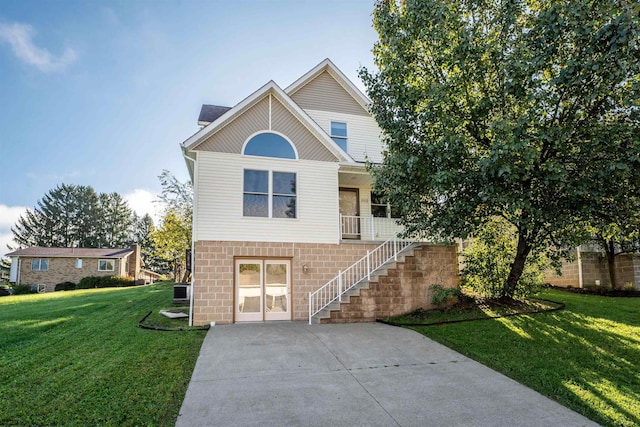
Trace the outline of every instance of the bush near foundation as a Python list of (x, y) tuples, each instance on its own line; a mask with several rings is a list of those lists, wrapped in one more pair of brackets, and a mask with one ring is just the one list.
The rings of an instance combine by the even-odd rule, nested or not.
[(59, 283), (55, 285), (55, 291), (62, 291), (75, 290), (77, 286), (75, 283), (68, 281), (60, 283)]
[(134, 282), (131, 278), (124, 276), (89, 276), (80, 280), (80, 281), (77, 287), (79, 289), (101, 288), (116, 287), (123, 287), (134, 286)]
[(37, 293), (37, 290), (34, 290), (34, 287), (31, 285), (15, 285), (11, 288), (13, 289), (13, 294), (15, 295), (19, 295), (32, 294)]

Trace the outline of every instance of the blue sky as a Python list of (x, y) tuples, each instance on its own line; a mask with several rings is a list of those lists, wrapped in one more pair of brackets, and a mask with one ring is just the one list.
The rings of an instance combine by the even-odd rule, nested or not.
[(232, 106), (271, 79), (284, 88), (328, 56), (358, 87), (363, 88), (356, 75), (360, 66), (374, 68), (371, 50), (377, 37), (371, 25), (373, 0), (281, 0), (83, 1), (20, 0), (0, 2), (0, 255), (11, 236), (9, 228), (26, 208), (32, 208), (45, 193), (60, 183), (90, 185), (98, 192), (119, 192), (139, 214), (154, 210), (153, 200), (160, 189), (157, 176), (166, 168), (181, 180), (189, 179), (178, 145), (197, 130), (197, 118), (202, 103)]

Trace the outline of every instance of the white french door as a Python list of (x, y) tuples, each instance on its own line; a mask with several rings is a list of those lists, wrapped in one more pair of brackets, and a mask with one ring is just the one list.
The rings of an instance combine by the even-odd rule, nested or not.
[(236, 259), (235, 264), (236, 273), (235, 296), (235, 322), (282, 320), (291, 320), (290, 275), (290, 260), (266, 259)]

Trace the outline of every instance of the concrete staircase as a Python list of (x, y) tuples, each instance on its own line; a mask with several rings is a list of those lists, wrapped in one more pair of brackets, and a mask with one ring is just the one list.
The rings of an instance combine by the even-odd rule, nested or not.
[(410, 248), (399, 255), (397, 261), (390, 261), (372, 274), (370, 280), (364, 280), (342, 296), (342, 301), (335, 301), (314, 316), (313, 323), (341, 323), (370, 322), (409, 312), (419, 307), (429, 308), (431, 299), (430, 285), (437, 283), (447, 286), (455, 286), (457, 282), (457, 268), (454, 276), (450, 274), (449, 267), (445, 273), (443, 266), (447, 266), (452, 262), (457, 263), (457, 258), (455, 250), (440, 246), (423, 245)]

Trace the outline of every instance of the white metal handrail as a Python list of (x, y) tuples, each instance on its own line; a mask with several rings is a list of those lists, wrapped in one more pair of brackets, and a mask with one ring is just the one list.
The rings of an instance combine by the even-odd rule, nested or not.
[(365, 279), (370, 280), (371, 274), (392, 259), (397, 260), (397, 256), (403, 251), (409, 248), (413, 243), (412, 241), (399, 239), (396, 234), (392, 239), (387, 240), (372, 251), (368, 251), (366, 255), (346, 269), (339, 272), (339, 274), (317, 290), (309, 293), (309, 324), (311, 324), (313, 316), (336, 300), (341, 301), (344, 294)]
[(343, 239), (355, 239), (377, 241), (384, 241), (403, 231), (403, 227), (397, 223), (397, 220), (393, 218), (368, 216), (354, 216), (340, 215), (340, 234)]

